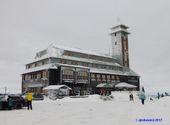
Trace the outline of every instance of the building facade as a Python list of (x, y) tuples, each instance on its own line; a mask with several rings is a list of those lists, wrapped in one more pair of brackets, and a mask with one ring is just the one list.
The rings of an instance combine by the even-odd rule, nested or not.
[(94, 52), (86, 51), (79, 49), (70, 48), (61, 46), (51, 45), (46, 49), (36, 53), (35, 59), (31, 62), (26, 65), (26, 69), (22, 75), (22, 92), (26, 91), (27, 89), (31, 89), (35, 92), (42, 92), (43, 87), (50, 85), (57, 85), (64, 84), (72, 88), (75, 93), (81, 90), (85, 91), (89, 91), (94, 93), (98, 92), (96, 86), (101, 83), (106, 82), (110, 84), (116, 84), (122, 82), (126, 82), (133, 85), (137, 86), (137, 90), (139, 90), (139, 75), (132, 70), (129, 66), (128, 42), (128, 36), (127, 27), (124, 25), (120, 25), (112, 28), (111, 34), (112, 40), (112, 55), (101, 54)]

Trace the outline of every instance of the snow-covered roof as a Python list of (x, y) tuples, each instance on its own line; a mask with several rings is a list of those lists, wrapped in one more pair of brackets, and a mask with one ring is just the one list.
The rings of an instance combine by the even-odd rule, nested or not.
[(71, 90), (71, 88), (65, 85), (50, 85), (42, 89), (45, 90), (58, 90), (64, 87)]
[(89, 69), (89, 67), (82, 66), (76, 65), (65, 64), (59, 63), (55, 63), (56, 66), (64, 66), (71, 67), (80, 68), (84, 68)]
[(101, 83), (96, 86), (98, 88), (111, 88), (115, 85), (107, 83), (106, 83)]
[(123, 24), (119, 24), (117, 25), (112, 27), (111, 29), (114, 29), (120, 27), (126, 29), (130, 28), (129, 27)]
[(57, 69), (57, 66), (52, 63), (53, 64), (48, 64), (36, 67), (28, 69), (25, 70), (22, 74), (28, 73), (31, 72), (39, 71), (47, 69)]
[(109, 74), (113, 74), (122, 75), (135, 76), (139, 76), (139, 75), (130, 69), (128, 70), (130, 71), (124, 71), (116, 70), (102, 69), (94, 68), (90, 68), (90, 72), (92, 73), (96, 73)]
[(118, 84), (114, 86), (117, 88), (124, 88), (122, 87), (131, 88), (136, 88), (137, 86), (129, 84), (125, 82), (120, 82), (122, 83), (118, 83)]
[(89, 69), (89, 67), (74, 65), (65, 64), (57, 63), (50, 63), (52, 64), (48, 64), (36, 67), (28, 69), (27, 69), (21, 74), (24, 74), (33, 72), (38, 71), (49, 69), (57, 69), (59, 65), (60, 66), (72, 67), (77, 68), (84, 68), (82, 69), (86, 68), (84, 69)]
[(122, 31), (127, 33), (130, 34), (127, 30), (129, 28), (125, 25), (122, 24), (115, 26), (111, 28), (111, 34), (118, 32), (121, 32)]
[(40, 83), (36, 84), (38, 83), (34, 84), (36, 83), (29, 84), (31, 83), (25, 85), (29, 88), (32, 88), (43, 87), (44, 85)]
[(92, 73), (96, 73), (109, 74), (115, 74), (122, 75), (124, 74), (120, 71), (115, 70), (103, 69), (94, 68), (90, 68), (90, 72)]
[[(135, 76), (139, 76), (139, 74), (134, 71), (133, 70), (129, 68), (126, 72), (126, 70), (124, 71), (124, 75)], [(126, 66), (126, 68), (127, 68), (127, 67)]]
[(63, 54), (64, 50), (75, 52), (85, 54), (98, 56), (102, 57), (111, 58), (113, 59), (114, 58), (110, 55), (108, 55), (100, 53), (90, 51), (79, 49), (81, 48), (75, 48), (67, 47), (59, 45), (55, 45), (53, 44), (51, 45), (46, 49), (39, 52), (38, 51), (34, 60), (35, 61), (41, 60), (46, 58), (53, 57), (61, 57)]
[(123, 67), (121, 65), (117, 63), (113, 63), (109, 62), (101, 61), (90, 59), (82, 58), (67, 56), (61, 56), (62, 59), (74, 60), (82, 62), (94, 63), (99, 64), (108, 65), (112, 66), (116, 66)]
[(59, 45), (54, 45), (52, 46), (58, 49), (66, 50), (80, 53), (92, 55), (101, 56), (101, 57), (104, 56), (102, 57), (112, 58), (112, 56), (111, 55), (107, 55), (102, 53), (98, 53), (93, 51), (85, 50), (83, 50), (79, 48), (75, 48), (67, 47)]

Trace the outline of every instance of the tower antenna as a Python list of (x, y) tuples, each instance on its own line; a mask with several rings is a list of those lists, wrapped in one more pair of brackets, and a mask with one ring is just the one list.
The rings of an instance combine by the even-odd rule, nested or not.
[(117, 23), (118, 25), (122, 23), (121, 22), (119, 17), (117, 17)]

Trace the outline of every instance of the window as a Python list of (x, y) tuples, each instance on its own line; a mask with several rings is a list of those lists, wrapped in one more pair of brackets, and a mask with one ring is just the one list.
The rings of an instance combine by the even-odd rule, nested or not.
[(87, 67), (88, 65), (88, 63), (82, 63), (82, 65)]
[(66, 61), (62, 59), (61, 58), (60, 63), (65, 64), (66, 62)]
[(42, 76), (43, 78), (47, 78), (48, 74), (47, 76), (47, 71), (43, 71), (43, 75)]
[(117, 45), (117, 42), (115, 42), (115, 45)]
[(73, 75), (74, 73), (72, 70), (66, 69), (64, 70), (63, 70), (62, 74), (65, 75)]
[(30, 67), (30, 65), (26, 65), (26, 69), (29, 69)]
[(25, 80), (31, 80), (31, 75), (27, 74), (25, 76)]
[(81, 79), (84, 80), (88, 79), (87, 75), (88, 77), (88, 73), (85, 71), (80, 71), (76, 74), (78, 74), (77, 79)]
[(91, 78), (95, 78), (95, 74), (91, 74)]
[(113, 81), (114, 79), (115, 81), (115, 76), (114, 75), (111, 76)]
[(105, 79), (105, 75), (102, 75), (102, 79)]
[(48, 60), (47, 59), (42, 62), (44, 64), (48, 64)]
[(34, 68), (35, 67), (35, 63), (31, 64), (30, 63), (30, 68)]
[(92, 67), (96, 68), (97, 67), (96, 64), (92, 64)]
[(44, 64), (42, 62), (44, 61), (39, 61), (41, 62), (37, 62), (36, 65), (36, 66), (40, 66)]
[(117, 81), (119, 81), (119, 76), (116, 77)]
[(100, 78), (100, 74), (97, 74), (97, 78)]
[(33, 74), (33, 79), (37, 79), (37, 74), (35, 74), (37, 73)]
[(71, 61), (71, 65), (77, 65), (79, 64), (75, 61)]
[(101, 81), (101, 75), (99, 74), (97, 74), (97, 81)]
[(110, 75), (107, 75), (107, 80), (110, 80)]
[(41, 77), (41, 73), (38, 73), (37, 75), (37, 79), (40, 79)]

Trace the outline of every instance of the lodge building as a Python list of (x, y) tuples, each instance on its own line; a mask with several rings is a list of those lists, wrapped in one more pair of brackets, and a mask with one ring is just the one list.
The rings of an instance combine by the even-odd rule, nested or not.
[(107, 83), (116, 85), (117, 83), (124, 82), (137, 86), (136, 90), (139, 90), (139, 75), (131, 69), (130, 70), (129, 63), (128, 37), (129, 32), (127, 31), (128, 27), (122, 24), (111, 28), (111, 33), (110, 33), (112, 40), (112, 55), (100, 54), (101, 53), (92, 52), (74, 48), (70, 48), (57, 45), (51, 45), (45, 49), (41, 51), (36, 53), (34, 60), (26, 65), (26, 69), (22, 74), (22, 92), (26, 91), (27, 89), (31, 89), (35, 92), (42, 92), (43, 88), (49, 85), (57, 85), (64, 84), (72, 88), (75, 93), (81, 90), (93, 92), (97, 92), (96, 86), (101, 83)]

